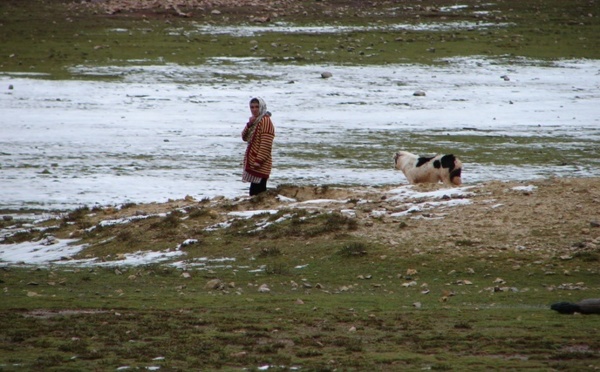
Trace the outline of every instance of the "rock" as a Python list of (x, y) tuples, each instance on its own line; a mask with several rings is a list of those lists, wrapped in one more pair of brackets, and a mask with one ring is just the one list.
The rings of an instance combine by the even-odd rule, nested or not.
[(265, 284), (262, 284), (260, 287), (259, 285), (258, 292), (263, 293), (268, 293), (270, 292), (270, 288)]
[(49, 235), (47, 236), (39, 243), (45, 246), (52, 245), (58, 243), (58, 239), (51, 235)]
[(415, 91), (413, 94), (413, 96), (426, 96), (426, 93), (424, 91), (420, 90), (419, 91)]
[(187, 272), (183, 272), (181, 275), (182, 278), (187, 279), (191, 278), (191, 274), (190, 274)]
[(250, 20), (253, 22), (260, 23), (267, 23), (271, 21), (271, 17), (267, 16), (268, 17), (257, 17), (259, 18), (254, 17)]
[(223, 284), (221, 280), (219, 279), (211, 279), (206, 283), (204, 288), (210, 290), (217, 290), (223, 288)]
[(333, 76), (331, 72), (323, 72), (322, 74), (321, 72), (321, 77), (324, 79), (331, 78)]
[(11, 221), (13, 220), (13, 216), (5, 215), (1, 218), (5, 221)]

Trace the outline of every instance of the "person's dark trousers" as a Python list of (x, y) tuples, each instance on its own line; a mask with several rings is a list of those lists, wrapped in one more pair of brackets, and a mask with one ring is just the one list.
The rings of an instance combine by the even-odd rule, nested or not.
[(253, 196), (266, 191), (267, 189), (267, 179), (263, 178), (260, 183), (251, 183), (250, 185), (249, 196)]

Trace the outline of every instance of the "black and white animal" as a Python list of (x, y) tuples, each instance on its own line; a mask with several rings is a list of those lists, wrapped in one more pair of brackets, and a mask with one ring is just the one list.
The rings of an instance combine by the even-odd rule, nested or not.
[(421, 157), (406, 151), (399, 151), (394, 155), (395, 168), (402, 171), (410, 184), (425, 183), (433, 183), (442, 182), (448, 185), (460, 186), (462, 183), (461, 175), (463, 166), (460, 160), (452, 154), (438, 155), (431, 157)]

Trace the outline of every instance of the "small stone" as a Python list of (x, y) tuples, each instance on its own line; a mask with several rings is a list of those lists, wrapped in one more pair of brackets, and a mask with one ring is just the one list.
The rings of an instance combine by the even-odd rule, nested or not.
[(1, 218), (5, 221), (11, 221), (13, 220), (13, 216), (5, 215)]
[(324, 79), (331, 78), (333, 76), (331, 72), (323, 72), (322, 74), (321, 72), (321, 77)]
[(213, 290), (220, 289), (223, 287), (222, 281), (219, 279), (210, 279), (206, 284), (204, 288), (209, 290)]
[(259, 285), (258, 292), (263, 293), (268, 293), (270, 292), (270, 288), (265, 284), (262, 284), (260, 287)]
[(191, 274), (190, 274), (187, 272), (183, 272), (181, 275), (182, 278), (187, 279), (191, 278)]
[(297, 299), (295, 302), (295, 304), (299, 305), (303, 305), (304, 303), (301, 299)]
[(417, 309), (421, 309), (422, 305), (420, 302), (415, 302), (414, 304), (413, 302), (413, 307), (415, 307)]
[(356, 330), (357, 330), (355, 326), (351, 326), (353, 327), (350, 327), (349, 332), (356, 332)]
[(420, 90), (419, 91), (415, 91), (413, 94), (413, 96), (426, 96), (426, 93), (424, 91)]

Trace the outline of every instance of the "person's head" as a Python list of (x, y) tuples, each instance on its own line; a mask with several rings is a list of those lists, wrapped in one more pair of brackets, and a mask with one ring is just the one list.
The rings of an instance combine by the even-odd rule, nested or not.
[(254, 117), (257, 117), (266, 113), (267, 111), (267, 107), (265, 102), (262, 98), (256, 97), (251, 99), (249, 104), (251, 112)]

